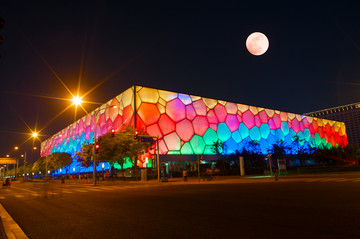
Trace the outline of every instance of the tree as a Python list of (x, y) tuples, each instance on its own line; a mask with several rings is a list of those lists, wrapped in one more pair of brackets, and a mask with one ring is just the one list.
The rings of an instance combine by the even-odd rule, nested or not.
[[(129, 126), (127, 126), (121, 131), (113, 135), (109, 133), (100, 137), (99, 138), (99, 144), (100, 146), (98, 156), (99, 160), (106, 161), (111, 164), (118, 163), (123, 171), (123, 166), (127, 158), (132, 163), (134, 168), (135, 174), (137, 177), (137, 172), (136, 167), (139, 156), (145, 153), (151, 149), (153, 143), (149, 142), (141, 142), (138, 138), (134, 137), (136, 130)], [(141, 138), (141, 132), (139, 136)], [(122, 171), (122, 177), (124, 174)]]
[[(83, 145), (82, 146), (80, 150), (80, 151), (75, 153), (75, 159), (79, 162), (81, 166), (86, 167), (93, 165), (93, 156), (94, 144), (91, 144), (87, 143)], [(100, 164), (98, 160), (96, 165)]]
[[(52, 153), (54, 154), (50, 155), (50, 159), (48, 162), (48, 169), (51, 169), (55, 170), (59, 168), (65, 167), (67, 172), (68, 171), (70, 170), (70, 166), (73, 160), (70, 154), (62, 152), (63, 153)], [(50, 160), (50, 163), (49, 162)], [(49, 166), (50, 165), (50, 168)]]
[[(45, 158), (47, 157), (43, 156), (45, 157), (41, 157), (35, 162), (34, 163), (32, 169), (33, 171), (38, 173), (40, 172), (44, 172), (46, 167), (46, 160)], [(20, 170), (19, 171), (20, 173)]]

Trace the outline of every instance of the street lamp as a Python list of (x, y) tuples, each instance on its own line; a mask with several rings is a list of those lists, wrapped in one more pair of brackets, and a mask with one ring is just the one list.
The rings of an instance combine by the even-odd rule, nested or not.
[(117, 106), (116, 105), (112, 105), (101, 108), (101, 106), (94, 112), (95, 118), (95, 122), (94, 139), (93, 156), (93, 183), (95, 187), (96, 185), (96, 153), (97, 133), (96, 135), (98, 120), (97, 115), (101, 110), (105, 110), (109, 108), (117, 108)]

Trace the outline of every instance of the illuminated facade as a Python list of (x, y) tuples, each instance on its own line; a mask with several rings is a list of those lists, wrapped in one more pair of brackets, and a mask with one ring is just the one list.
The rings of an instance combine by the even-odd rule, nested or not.
[(230, 154), (243, 147), (250, 141), (258, 142), (263, 153), (266, 154), (269, 147), (280, 141), (291, 143), (296, 137), (300, 144), (305, 144), (314, 147), (332, 147), (347, 144), (347, 137), (344, 123), (335, 121), (279, 111), (218, 100), (138, 86), (130, 88), (45, 141), (41, 145), (41, 157), (56, 152), (66, 152), (72, 155), (86, 142), (93, 143), (96, 122), (97, 137), (106, 134), (113, 129), (117, 132), (127, 125), (136, 126), (137, 130), (142, 130), (150, 135), (155, 135), (159, 137), (159, 150), (162, 155), (180, 154), (184, 155), (205, 154), (214, 154), (212, 150), (214, 143), (220, 141), (224, 142), (225, 154)]
[(345, 105), (327, 109), (317, 111), (304, 114), (309, 116), (322, 118), (344, 122), (346, 126), (347, 135), (349, 143), (353, 145), (357, 145), (360, 149), (360, 103), (355, 103), (353, 104)]

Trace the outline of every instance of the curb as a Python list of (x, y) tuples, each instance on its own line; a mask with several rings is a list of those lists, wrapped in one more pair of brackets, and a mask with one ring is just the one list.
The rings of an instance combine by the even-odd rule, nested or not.
[(28, 239), (28, 237), (26, 235), (18, 225), (12, 218), (8, 213), (3, 207), (0, 203), (0, 214), (4, 230), (6, 234), (8, 239)]

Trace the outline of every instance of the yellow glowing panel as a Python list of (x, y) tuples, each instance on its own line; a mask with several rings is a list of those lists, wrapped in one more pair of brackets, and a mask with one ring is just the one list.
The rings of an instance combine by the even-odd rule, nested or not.
[(140, 105), (142, 102), (138, 94), (136, 94), (136, 109), (138, 110), (140, 106)]
[(159, 90), (158, 92), (161, 98), (165, 100), (167, 102), (168, 102), (176, 98), (177, 98), (178, 94), (177, 96), (177, 93), (167, 91)]
[(133, 100), (133, 90), (134, 89), (130, 88), (124, 92), (123, 95), (122, 100), (123, 106), (124, 108), (132, 104)]
[(227, 102), (222, 100), (218, 100), (218, 103), (224, 105), (224, 107)]
[(159, 99), (158, 105), (159, 104), (160, 104), (165, 107), (166, 105), (166, 101), (164, 99), (160, 98)]
[(225, 106), (226, 109), (228, 114), (236, 114), (237, 112), (237, 105), (234, 103), (232, 103), (228, 102)]
[(253, 106), (251, 106), (249, 107), (250, 111), (254, 114), (252, 115), (257, 115), (258, 114), (258, 110), (257, 107)]
[(191, 95), (190, 97), (193, 102), (198, 100), (202, 98), (198, 96), (193, 96)]
[(210, 109), (212, 109), (217, 105), (218, 101), (214, 99), (204, 98), (203, 99), (203, 100), (206, 106)]
[(249, 106), (248, 105), (238, 104), (237, 103), (238, 111), (239, 109), (242, 113), (246, 112), (249, 108)]
[(161, 114), (163, 114), (167, 111), (166, 110), (165, 106), (164, 106), (159, 103), (157, 103), (157, 107), (160, 113)]
[(117, 101), (120, 102), (122, 101), (123, 93), (119, 94), (121, 95), (116, 96)]
[(274, 110), (269, 109), (265, 109), (266, 114), (270, 117), (272, 117), (274, 114), (275, 113)]
[(149, 103), (157, 103), (159, 99), (159, 95), (158, 90), (150, 88), (142, 88), (138, 93), (139, 97), (140, 97), (142, 102)]

